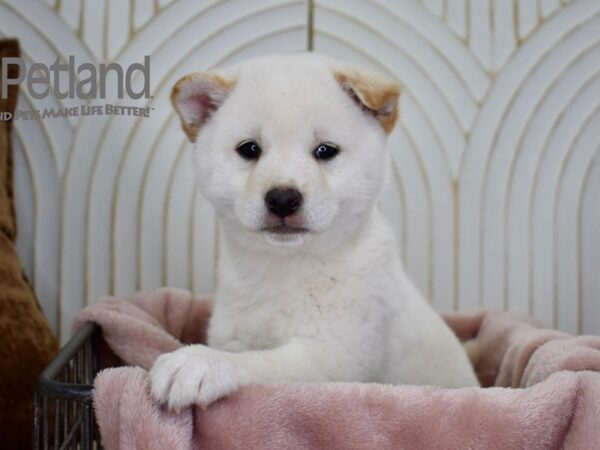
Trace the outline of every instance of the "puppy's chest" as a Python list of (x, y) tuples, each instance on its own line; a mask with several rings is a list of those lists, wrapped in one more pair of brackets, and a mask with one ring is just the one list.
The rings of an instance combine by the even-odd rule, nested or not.
[(217, 294), (215, 310), (209, 331), (209, 344), (213, 347), (231, 351), (257, 350), (271, 348), (281, 345), (294, 336), (313, 336), (319, 334), (321, 329), (331, 317), (343, 310), (340, 304), (343, 283), (333, 275), (315, 271), (306, 273), (302, 276), (281, 274), (280, 278), (275, 276), (264, 279), (261, 283), (245, 283), (239, 280), (235, 283), (229, 283), (219, 287)]

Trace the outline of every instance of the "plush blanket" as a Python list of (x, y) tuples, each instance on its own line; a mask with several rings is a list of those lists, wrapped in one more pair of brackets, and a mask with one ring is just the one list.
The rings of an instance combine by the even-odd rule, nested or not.
[(600, 337), (586, 336), (577, 337), (541, 328), (526, 317), (508, 313), (492, 312), (446, 315), (445, 320), (466, 344), (469, 354), (484, 388), (444, 389), (428, 387), (348, 383), (288, 383), (246, 386), (233, 395), (205, 408), (195, 407), (174, 413), (155, 404), (149, 394), (147, 370), (158, 355), (189, 343), (203, 342), (212, 307), (211, 299), (195, 298), (188, 292), (175, 289), (161, 289), (124, 298), (106, 298), (80, 312), (75, 327), (89, 320), (102, 326), (104, 338), (118, 356), (132, 367), (109, 368), (99, 373), (95, 381), (94, 407), (106, 449), (458, 449), (600, 449)]

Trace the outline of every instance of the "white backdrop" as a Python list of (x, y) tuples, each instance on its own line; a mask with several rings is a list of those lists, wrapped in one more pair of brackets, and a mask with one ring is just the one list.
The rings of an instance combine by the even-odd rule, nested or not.
[[(404, 87), (401, 124), (389, 141), (394, 155), (394, 178), (381, 203), (398, 233), (400, 250), (410, 274), (438, 310), (471, 310), (490, 307), (528, 312), (546, 323), (571, 332), (600, 333), (600, 2), (593, 0), (347, 0), (221, 0), (0, 0), (0, 35), (19, 37), (27, 61), (49, 63), (75, 54), (77, 62), (142, 62), (144, 55), (151, 54), (151, 101), (124, 100), (121, 104), (153, 107), (151, 118), (92, 117), (16, 122), (16, 188), (19, 228), (18, 249), (53, 328), (65, 339), (76, 311), (103, 295), (167, 285), (208, 293), (214, 288), (214, 264), (219, 255), (218, 224), (212, 211), (192, 186), (189, 148), (168, 100), (171, 85), (182, 75), (266, 53), (313, 50), (369, 64), (397, 78)], [(64, 104), (56, 99), (34, 100), (23, 89), (19, 109), (37, 109)]]

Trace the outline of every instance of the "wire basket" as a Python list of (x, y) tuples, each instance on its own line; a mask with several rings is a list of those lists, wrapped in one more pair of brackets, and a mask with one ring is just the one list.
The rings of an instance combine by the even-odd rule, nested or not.
[(92, 384), (100, 366), (100, 354), (101, 334), (100, 329), (95, 323), (87, 322), (79, 329), (40, 375), (36, 383), (34, 394), (34, 449), (79, 449), (84, 450), (102, 448), (99, 433), (95, 422), (92, 401)]

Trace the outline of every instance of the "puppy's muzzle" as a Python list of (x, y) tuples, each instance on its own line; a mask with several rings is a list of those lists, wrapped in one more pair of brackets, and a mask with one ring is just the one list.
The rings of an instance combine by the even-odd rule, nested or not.
[(269, 212), (283, 219), (284, 218), (293, 214), (299, 210), (302, 204), (303, 198), (301, 193), (295, 189), (291, 188), (273, 188), (266, 193), (265, 200), (266, 205)]

